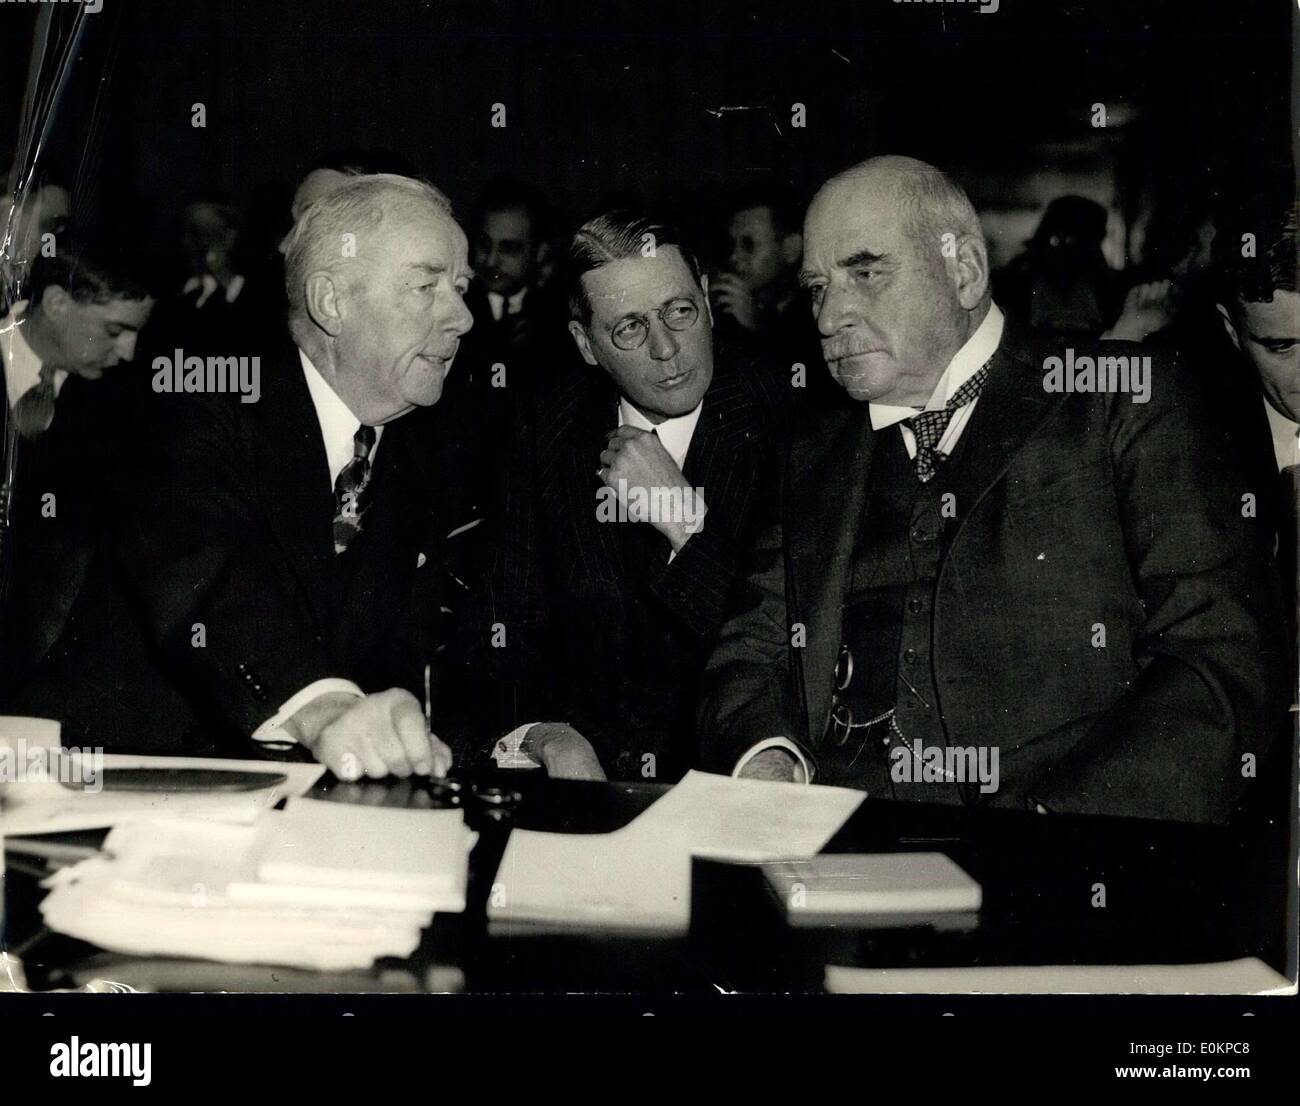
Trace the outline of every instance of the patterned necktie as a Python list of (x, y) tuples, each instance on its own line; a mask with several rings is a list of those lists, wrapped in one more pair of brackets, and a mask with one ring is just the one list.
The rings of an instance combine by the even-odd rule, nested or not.
[(907, 420), (916, 438), (916, 454), (914, 460), (914, 468), (917, 478), (924, 484), (935, 476), (938, 460), (947, 460), (947, 455), (937, 449), (937, 444), (943, 436), (951, 420), (958, 409), (974, 401), (978, 396), (988, 377), (987, 363), (963, 384), (941, 409), (924, 411)]
[(19, 398), (14, 410), (15, 425), (20, 436), (25, 439), (32, 440), (45, 433), (49, 428), (54, 418), (56, 397), (54, 383), (54, 370), (49, 366), (41, 366), (38, 384), (29, 389)]
[(375, 428), (362, 424), (354, 434), (354, 456), (342, 470), (335, 482), (336, 509), (333, 524), (334, 549), (337, 555), (343, 553), (361, 529), (362, 518), (366, 505), (363, 498), (369, 484), (371, 473), (370, 454), (376, 440)]

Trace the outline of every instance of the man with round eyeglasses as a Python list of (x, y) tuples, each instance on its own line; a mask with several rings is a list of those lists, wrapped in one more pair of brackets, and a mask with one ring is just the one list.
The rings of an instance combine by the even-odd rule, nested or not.
[(771, 500), (770, 463), (788, 404), (775, 370), (754, 363), (740, 364), (715, 345), (706, 285), (694, 256), (675, 229), (640, 212), (610, 212), (583, 224), (569, 245), (569, 330), (586, 367), (537, 400), (528, 432), (516, 435), (506, 519), (513, 532), (502, 535), (496, 620), (506, 628), (506, 646), (492, 651), (513, 694), (502, 728), (516, 727), (492, 751), (499, 765), (522, 767), (540, 764), (554, 777), (672, 780), (695, 763), (691, 721), (698, 677), (739, 573), (740, 555), (753, 537), (758, 510)]

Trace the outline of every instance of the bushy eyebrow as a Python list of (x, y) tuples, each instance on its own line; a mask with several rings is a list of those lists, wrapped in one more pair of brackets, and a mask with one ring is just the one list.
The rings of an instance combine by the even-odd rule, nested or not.
[[(876, 264), (888, 259), (888, 255), (875, 253), (868, 249), (863, 249), (837, 260), (835, 264), (837, 268), (854, 268)], [(818, 274), (811, 270), (804, 269), (800, 271), (797, 278), (800, 285), (805, 287), (817, 278)]]

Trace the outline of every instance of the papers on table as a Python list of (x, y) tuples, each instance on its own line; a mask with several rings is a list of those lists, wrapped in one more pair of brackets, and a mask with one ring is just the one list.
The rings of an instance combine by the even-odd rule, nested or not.
[(1291, 994), (1296, 990), (1287, 979), (1254, 957), (1223, 962), (1175, 965), (1090, 965), (877, 969), (831, 966), (826, 969), (825, 983), (827, 992), (846, 994), (1202, 994), (1240, 995)]
[(748, 861), (804, 858), (818, 853), (866, 797), (861, 791), (740, 779), (690, 771), (679, 784), (624, 828), (609, 834), (569, 835), (517, 830), (511, 834), (489, 902), (489, 919), (499, 924), (591, 925), (637, 931), (684, 932), (688, 926), (691, 857)]
[[(225, 769), (286, 776), (285, 783), (254, 791), (240, 792), (186, 793), (70, 790), (55, 779), (37, 780), (32, 772), (20, 779), (0, 779), (0, 836), (43, 834), (103, 828), (151, 819), (195, 818), (248, 825), (285, 797), (306, 794), (324, 772), (322, 765), (234, 759), (190, 758), (105, 754), (95, 760), (96, 769), (153, 768)], [(22, 768), (35, 763), (51, 764), (45, 753), (57, 756), (60, 749), (59, 723), (41, 719), (0, 716), (0, 749), (7, 757), (6, 763)]]
[(52, 889), (40, 906), (46, 924), (53, 930), (121, 953), (293, 966), (329, 970), (369, 967), (379, 957), (409, 957), (435, 912), (463, 911), (471, 836), (459, 811), (409, 811), (380, 809), (300, 799), (248, 826), (178, 820), (120, 825), (107, 836), (102, 855), (57, 872), (46, 883)]
[(887, 854), (829, 854), (802, 861), (783, 861), (762, 866), (771, 890), (785, 909), (790, 924), (816, 924), (827, 919), (873, 918), (882, 915), (915, 915), (979, 911), (983, 894), (980, 885), (948, 857), (939, 853), (910, 852)]

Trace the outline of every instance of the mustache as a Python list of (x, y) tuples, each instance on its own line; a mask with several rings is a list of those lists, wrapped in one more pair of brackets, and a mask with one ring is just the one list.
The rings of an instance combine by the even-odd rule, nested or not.
[(822, 348), (824, 359), (828, 362), (836, 361), (859, 355), (877, 351), (880, 347), (856, 338), (833, 337), (829, 339), (822, 339)]

